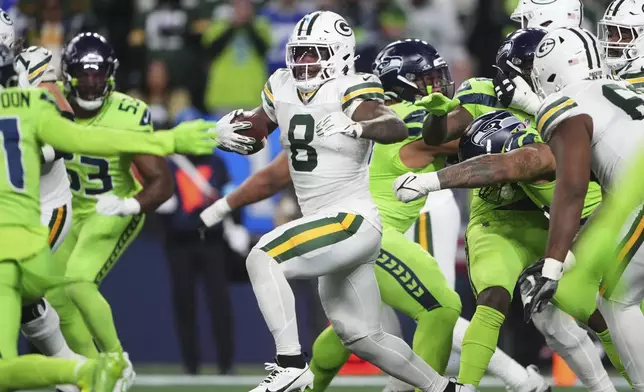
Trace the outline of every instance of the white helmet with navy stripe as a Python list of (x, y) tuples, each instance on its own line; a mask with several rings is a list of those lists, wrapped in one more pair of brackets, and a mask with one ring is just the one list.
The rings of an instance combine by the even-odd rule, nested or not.
[(511, 15), (513, 21), (521, 23), (522, 28), (531, 28), (540, 27), (549, 30), (565, 27), (580, 27), (583, 19), (583, 5), (581, 0), (520, 0), (517, 6)]
[(339, 76), (354, 72), (355, 50), (355, 34), (344, 18), (334, 12), (326, 11), (318, 11), (306, 15), (296, 24), (287, 44), (286, 49), (286, 65), (291, 71), (291, 75), (297, 88), (304, 92), (314, 91), (326, 82)]
[(584, 29), (577, 27), (573, 28), (563, 28), (554, 30), (548, 33), (540, 42), (535, 53), (532, 75), (534, 85), (538, 93), (545, 97), (562, 89), (569, 84), (583, 80), (607, 78), (609, 71), (600, 52), (600, 47), (597, 38), (591, 33)]
[(628, 51), (634, 48), (636, 39), (644, 36), (644, 0), (613, 0), (607, 8), (603, 17), (598, 24), (600, 41), (606, 53), (606, 63), (613, 71), (618, 72), (630, 62)]

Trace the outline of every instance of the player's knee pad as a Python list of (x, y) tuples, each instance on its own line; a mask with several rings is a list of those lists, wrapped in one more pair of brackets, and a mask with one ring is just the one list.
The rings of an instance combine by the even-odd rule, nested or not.
[(329, 370), (337, 369), (344, 365), (350, 356), (350, 352), (343, 344), (335, 332), (332, 327), (328, 326), (318, 337), (313, 344), (313, 359), (318, 367), (322, 369)]
[(417, 326), (417, 331), (424, 331), (439, 334), (443, 331), (446, 333), (452, 334), (452, 332), (460, 315), (460, 310), (455, 309), (448, 307), (438, 307), (433, 309), (424, 311), (416, 316)]
[(254, 247), (249, 253), (246, 260), (246, 266), (251, 282), (259, 279), (266, 278), (270, 275), (271, 263), (276, 263), (270, 256), (263, 251)]
[(57, 313), (53, 308), (43, 297), (40, 300), (34, 303), (23, 306), (22, 311), (21, 330), (26, 337), (33, 338), (37, 338), (48, 335), (59, 330), (60, 324), (60, 319)]
[(584, 340), (588, 338), (587, 331), (578, 325), (574, 319), (550, 303), (543, 311), (533, 315), (533, 321), (536, 328), (541, 332), (545, 339), (547, 344), (556, 351), (566, 350), (570, 350), (581, 345)]

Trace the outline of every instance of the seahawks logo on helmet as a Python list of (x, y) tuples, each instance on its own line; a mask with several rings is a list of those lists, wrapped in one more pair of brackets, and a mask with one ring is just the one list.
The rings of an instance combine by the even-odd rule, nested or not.
[(403, 60), (402, 57), (396, 56), (391, 56), (393, 57), (388, 57), (377, 63), (376, 67), (374, 69), (374, 73), (380, 76), (388, 73), (392, 71), (399, 72), (403, 64)]
[(556, 46), (556, 42), (553, 38), (549, 38), (545, 40), (538, 46), (537, 50), (536, 57), (540, 58), (544, 57), (550, 53), (554, 48)]
[(9, 16), (5, 11), (0, 11), (0, 20), (7, 25), (9, 25), (9, 26), (13, 25), (13, 22)]
[(334, 25), (336, 31), (341, 35), (347, 37), (351, 36), (353, 34), (351, 29), (346, 21), (342, 19), (337, 19)]
[(516, 124), (517, 127), (520, 126), (520, 122), (514, 116), (510, 116), (502, 119), (494, 119), (488, 122), (477, 130), (476, 134), (472, 136), (471, 140), (473, 144), (480, 146), (484, 146), (484, 143), (490, 136), (498, 131)]

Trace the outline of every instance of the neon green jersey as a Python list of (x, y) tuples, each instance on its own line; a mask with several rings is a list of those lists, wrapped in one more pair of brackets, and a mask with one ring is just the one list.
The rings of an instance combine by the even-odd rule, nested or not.
[(390, 226), (403, 233), (409, 229), (417, 218), (425, 203), (425, 197), (406, 204), (397, 200), (392, 187), (396, 178), (410, 171), (417, 173), (424, 173), (436, 171), (445, 166), (444, 157), (438, 157), (429, 165), (421, 169), (411, 169), (405, 166), (400, 157), (400, 150), (406, 145), (422, 138), (422, 124), (428, 113), (425, 109), (408, 102), (403, 102), (388, 106), (407, 124), (409, 131), (409, 137), (401, 142), (387, 145), (381, 144), (375, 145), (371, 159), (369, 177), (370, 175), (370, 191), (381, 216), (383, 227)]
[[(95, 213), (96, 196), (109, 192), (122, 198), (131, 197), (140, 191), (141, 186), (133, 175), (131, 168), (134, 155), (125, 153), (103, 158), (76, 154), (65, 154), (66, 165), (70, 180), (70, 186), (73, 196), (73, 205), (74, 213), (78, 215)], [(149, 110), (146, 104), (139, 100), (118, 92), (112, 92), (108, 96), (99, 112), (93, 117), (89, 119), (76, 118), (76, 123), (85, 126), (90, 132), (97, 126), (113, 128), (140, 133), (153, 133)]]
[[(496, 97), (493, 84), (492, 79), (482, 78), (472, 78), (462, 83), (454, 96), (461, 102), (461, 106), (471, 114), (474, 119), (475, 119), (487, 113), (498, 110), (507, 110), (517, 117), (522, 120), (530, 120), (532, 126), (535, 126), (533, 117), (521, 111), (515, 109), (503, 107)], [(512, 184), (501, 186), (495, 186), (472, 190), (473, 195), (470, 207), (470, 218), (478, 216), (494, 209), (515, 203), (528, 198), (519, 185)]]
[(40, 224), (40, 199), (39, 190), (40, 168), (40, 152), (43, 144), (49, 144), (57, 150), (92, 155), (112, 156), (121, 151), (143, 154), (166, 155), (173, 153), (176, 145), (174, 132), (160, 132), (156, 134), (147, 134), (100, 128), (90, 130), (62, 117), (52, 97), (46, 90), (34, 88), (30, 89), (8, 88), (0, 92), (0, 141), (2, 145), (0, 152), (0, 260), (18, 260), (26, 258), (38, 252), (47, 245), (47, 228)]
[[(525, 193), (535, 205), (541, 209), (548, 215), (554, 195), (555, 185), (555, 181), (543, 183), (527, 183), (518, 183)], [(523, 129), (517, 129), (513, 131), (511, 136), (506, 140), (504, 147), (504, 152), (515, 150), (529, 144), (543, 142), (541, 136), (535, 128), (529, 127)], [(588, 218), (601, 202), (602, 198), (601, 186), (596, 182), (590, 182), (582, 211), (582, 218)]]

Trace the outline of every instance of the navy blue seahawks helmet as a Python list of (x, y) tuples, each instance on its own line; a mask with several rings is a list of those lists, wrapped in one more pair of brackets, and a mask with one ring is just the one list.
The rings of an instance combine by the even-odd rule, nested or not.
[(420, 97), (428, 95), (427, 86), (435, 92), (440, 92), (451, 98), (454, 93), (454, 84), (447, 64), (433, 46), (424, 41), (416, 39), (406, 39), (391, 43), (380, 51), (373, 64), (373, 73), (379, 77), (387, 96), (395, 99), (413, 102)]
[(546, 29), (538, 28), (526, 28), (519, 29), (509, 35), (499, 48), (496, 58), (496, 65), (506, 76), (513, 77), (520, 74), (531, 86), (531, 73), (533, 65), (534, 55), (538, 44), (547, 33)]
[(503, 152), (503, 148), (506, 141), (515, 129), (525, 127), (525, 124), (518, 118), (509, 112), (504, 110), (500, 110), (485, 114), (479, 117), (468, 126), (459, 144), (458, 157), (461, 162), (480, 155), (499, 153)]
[(107, 96), (114, 88), (115, 84), (114, 77), (119, 63), (112, 45), (102, 36), (96, 33), (81, 33), (73, 38), (64, 48), (61, 70), (66, 91), (77, 104), (82, 108), (89, 111), (98, 110)]

